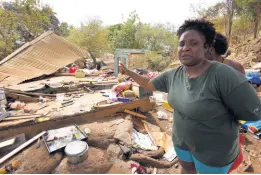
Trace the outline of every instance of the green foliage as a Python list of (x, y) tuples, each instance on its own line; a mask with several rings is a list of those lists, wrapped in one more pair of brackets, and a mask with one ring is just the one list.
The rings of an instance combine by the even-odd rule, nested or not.
[(139, 44), (143, 48), (153, 51), (165, 51), (170, 52), (177, 46), (177, 42), (175, 34), (174, 29), (171, 25), (167, 24), (158, 24), (154, 25), (148, 24), (143, 24), (137, 32), (136, 31), (135, 39)]
[(147, 49), (153, 51), (159, 51), (172, 52), (177, 46), (178, 41), (175, 35), (175, 29), (173, 25), (169, 24), (154, 24), (156, 25), (142, 23), (139, 18), (138, 14), (134, 11), (135, 12), (131, 12), (127, 20), (121, 24), (117, 24), (109, 27), (109, 43), (112, 48), (128, 48), (143, 49)]
[(168, 67), (173, 60), (173, 57), (169, 56), (164, 56), (161, 54), (155, 53), (157, 52), (154, 52), (146, 54), (145, 59), (149, 60), (148, 61), (148, 67), (150, 70), (157, 71), (162, 71)]
[(69, 35), (70, 26), (66, 23), (60, 23), (53, 9), (48, 6), (45, 6), (40, 9), (37, 5), (36, 0), (19, 0), (21, 1), (16, 0), (16, 1), (5, 2), (5, 1), (2, 2), (0, 8), (0, 60), (12, 52), (19, 47), (24, 43), (30, 41), (44, 32), (48, 30), (54, 30), (58, 35), (65, 36)]
[(217, 31), (222, 33), (232, 40), (235, 40), (231, 43), (237, 43), (242, 40), (249, 39), (249, 35), (253, 35), (255, 39), (258, 36), (260, 24), (261, 16), (261, 0), (223, 0), (207, 8), (193, 8), (196, 13), (197, 17), (205, 18), (213, 22)]
[(56, 31), (56, 35), (57, 34), (61, 36), (65, 37), (69, 36), (70, 32), (70, 27), (72, 27), (67, 24), (69, 23), (63, 22), (62, 22)]
[(142, 24), (140, 21), (138, 14), (134, 11), (130, 13), (128, 18), (123, 24), (117, 25), (110, 27), (110, 40), (113, 42), (114, 48), (130, 48), (141, 49), (144, 47), (138, 43), (135, 39), (135, 36)]
[(109, 34), (108, 29), (102, 26), (102, 21), (99, 19), (97, 19), (93, 18), (95, 19), (90, 19), (84, 23), (83, 22), (79, 28), (72, 28), (70, 32), (70, 35), (66, 38), (70, 41), (74, 43), (84, 49), (90, 53), (92, 58), (95, 59), (95, 57), (99, 57), (105, 53), (109, 51), (111, 51), (109, 46), (108, 43), (108, 36)]
[(0, 8), (0, 48), (0, 60), (12, 52), (15, 46), (15, 42), (19, 37), (16, 32), (17, 24), (17, 18), (13, 12), (6, 11)]

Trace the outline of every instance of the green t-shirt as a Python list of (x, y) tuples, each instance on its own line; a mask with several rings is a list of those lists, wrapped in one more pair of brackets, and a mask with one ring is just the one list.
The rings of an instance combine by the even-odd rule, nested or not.
[(216, 62), (212, 62), (211, 66), (199, 77), (188, 79), (185, 73), (183, 66), (167, 71), (154, 78), (152, 82), (156, 90), (168, 93), (168, 102), (174, 110), (173, 139), (174, 145), (182, 149), (189, 150), (197, 160), (209, 166), (219, 167), (224, 166), (234, 161), (239, 154), (238, 125), (237, 120), (253, 121), (261, 119), (261, 106), (260, 101), (255, 90), (247, 81), (243, 75), (229, 66)]

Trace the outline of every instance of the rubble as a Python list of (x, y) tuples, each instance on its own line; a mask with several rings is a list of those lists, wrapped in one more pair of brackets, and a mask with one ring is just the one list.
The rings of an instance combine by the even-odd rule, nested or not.
[(110, 144), (107, 150), (107, 159), (108, 157), (109, 161), (114, 162), (115, 160), (120, 158), (120, 157), (123, 153), (119, 145), (117, 144)]
[[(52, 154), (49, 154), (42, 138), (36, 140), (31, 144), (24, 151), (19, 153), (2, 164), (0, 168), (17, 161), (21, 163), (12, 173), (28, 173), (32, 174), (41, 173), (82, 173), (113, 173), (118, 174), (131, 173), (134, 167), (142, 173), (146, 172), (150, 173), (154, 172), (172, 174), (179, 173), (180, 167), (173, 146), (172, 140), (173, 110), (166, 101), (166, 94), (155, 92), (147, 91), (135, 83), (128, 76), (120, 75), (114, 78), (114, 70), (110, 68), (114, 64), (106, 65), (106, 61), (100, 60), (96, 62), (103, 66), (99, 69), (89, 69), (93, 66), (92, 61), (84, 59), (78, 60), (72, 59), (67, 65), (63, 65), (58, 71), (47, 72), (48, 77), (37, 78), (20, 84), (15, 83), (13, 85), (1, 87), (0, 90), (5, 92), (7, 102), (5, 110), (10, 112), (10, 116), (5, 117), (0, 123), (0, 141), (4, 140), (9, 137), (15, 136), (23, 132), (28, 140), (43, 131), (57, 129), (71, 125), (77, 125), (88, 137), (82, 140), (88, 144), (89, 148), (87, 152), (88, 156), (83, 162), (73, 165), (67, 162), (67, 157), (64, 153), (64, 149), (55, 150)], [(259, 153), (254, 151), (253, 144), (246, 147), (252, 151), (247, 154), (251, 159), (251, 164), (254, 169), (261, 170), (254, 163), (258, 160)], [(136, 72), (145, 76), (152, 78), (159, 73), (141, 69), (135, 69)], [(12, 150), (5, 152), (0, 152), (3, 156)], [(22, 79), (17, 78), (16, 82), (22, 82)], [(252, 142), (258, 145), (257, 139)], [(7, 77), (6, 82), (11, 81)], [(46, 73), (43, 69), (41, 74)]]
[(124, 122), (119, 124), (115, 132), (114, 137), (116, 139), (120, 141), (121, 141), (128, 146), (132, 146), (133, 142), (132, 141), (132, 133), (133, 125), (131, 121), (125, 120)]

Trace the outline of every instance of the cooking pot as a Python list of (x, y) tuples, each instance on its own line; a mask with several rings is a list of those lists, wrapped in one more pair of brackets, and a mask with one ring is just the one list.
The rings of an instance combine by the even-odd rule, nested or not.
[(73, 141), (69, 143), (65, 148), (65, 152), (68, 157), (68, 162), (73, 163), (71, 164), (76, 164), (83, 161), (87, 158), (88, 154), (87, 156), (88, 150), (88, 144), (86, 142), (82, 141)]

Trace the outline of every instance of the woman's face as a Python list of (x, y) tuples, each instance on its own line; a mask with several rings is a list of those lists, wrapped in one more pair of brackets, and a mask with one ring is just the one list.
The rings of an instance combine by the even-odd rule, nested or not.
[(182, 64), (186, 66), (191, 67), (195, 66), (199, 64), (205, 59), (205, 55), (207, 52), (207, 48), (204, 47), (205, 41), (206, 43), (205, 38), (202, 34), (195, 30), (189, 30), (185, 32), (180, 36), (179, 43), (178, 52), (178, 56)]

